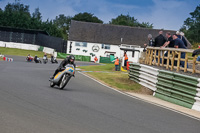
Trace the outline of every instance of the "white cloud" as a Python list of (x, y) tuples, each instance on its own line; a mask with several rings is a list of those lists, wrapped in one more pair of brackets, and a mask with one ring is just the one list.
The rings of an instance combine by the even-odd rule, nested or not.
[(154, 0), (152, 1), (156, 4), (153, 6), (152, 6), (146, 15), (140, 16), (140, 20), (146, 21), (154, 24), (154, 28), (160, 29), (164, 28), (165, 29), (176, 30), (180, 29), (180, 28), (183, 24), (184, 20), (188, 17), (190, 10), (190, 9), (187, 2), (183, 1), (173, 0)]

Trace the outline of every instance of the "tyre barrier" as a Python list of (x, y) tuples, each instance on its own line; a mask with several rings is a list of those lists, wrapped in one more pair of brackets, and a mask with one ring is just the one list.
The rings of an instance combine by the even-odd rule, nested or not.
[(130, 63), (129, 72), (129, 79), (134, 81), (154, 91), (156, 91), (156, 83), (158, 82), (157, 77), (158, 73), (159, 75), (159, 70), (152, 67), (151, 67), (144, 65), (140, 64), (136, 64)]
[(130, 64), (129, 79), (134, 81), (154, 91), (154, 96), (156, 97), (175, 104), (199, 111), (200, 111), (200, 79), (194, 77), (181, 74), (163, 70), (159, 70), (149, 66), (140, 64)]
[(13, 62), (13, 58), (3, 57), (3, 59), (4, 61)]

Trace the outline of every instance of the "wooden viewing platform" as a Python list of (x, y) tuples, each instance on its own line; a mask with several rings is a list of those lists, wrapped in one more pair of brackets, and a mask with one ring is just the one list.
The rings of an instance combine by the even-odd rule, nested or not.
[[(197, 57), (198, 56), (191, 57), (193, 51), (194, 51), (193, 49), (189, 49), (173, 48), (169, 48), (151, 47), (147, 47), (147, 49), (145, 57), (145, 64), (150, 65), (155, 65), (159, 66), (166, 67), (166, 69), (168, 69), (172, 70), (176, 69), (177, 72), (181, 70), (182, 70), (185, 72), (200, 73), (200, 71), (198, 70), (196, 70), (196, 65), (200, 64), (200, 62), (196, 61)], [(184, 61), (184, 67), (181, 67), (180, 64), (181, 61)], [(185, 58), (181, 58), (181, 53), (185, 53)], [(192, 68), (187, 68), (187, 64), (190, 64), (190, 67), (192, 64)], [(168, 53), (168, 55), (166, 57), (165, 54), (167, 51)], [(166, 59), (166, 64), (164, 64), (164, 59)], [(177, 64), (175, 67), (175, 63), (173, 62), (177, 62)], [(156, 54), (157, 53), (159, 54)]]

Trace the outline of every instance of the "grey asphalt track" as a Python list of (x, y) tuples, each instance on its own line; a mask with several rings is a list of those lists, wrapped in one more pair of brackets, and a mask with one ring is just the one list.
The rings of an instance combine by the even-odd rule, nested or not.
[[(59, 64), (38, 64), (25, 62), (23, 58), (19, 57), (15, 57), (14, 62), (0, 62), (0, 133), (200, 133), (200, 121), (188, 117), (166, 109), (141, 101), (128, 97), (103, 86), (79, 73), (76, 73), (76, 77), (71, 79), (71, 80), (64, 90), (60, 90), (56, 88), (50, 88), (48, 79), (52, 74)], [(86, 63), (78, 62), (77, 65), (92, 65), (92, 63)]]

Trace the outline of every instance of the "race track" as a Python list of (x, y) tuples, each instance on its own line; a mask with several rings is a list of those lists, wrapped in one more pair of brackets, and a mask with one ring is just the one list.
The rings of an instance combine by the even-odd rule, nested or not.
[[(141, 101), (131, 98), (103, 86), (79, 73), (76, 73), (76, 77), (71, 79), (71, 80), (64, 90), (60, 90), (56, 88), (50, 88), (48, 79), (52, 74), (59, 64), (42, 64), (28, 63), (24, 61), (24, 58), (20, 57), (14, 57), (14, 62), (6, 62), (0, 61), (0, 132), (3, 133), (200, 133), (200, 121), (188, 117), (166, 109)], [(94, 65), (91, 63), (77, 62), (77, 65)]]

